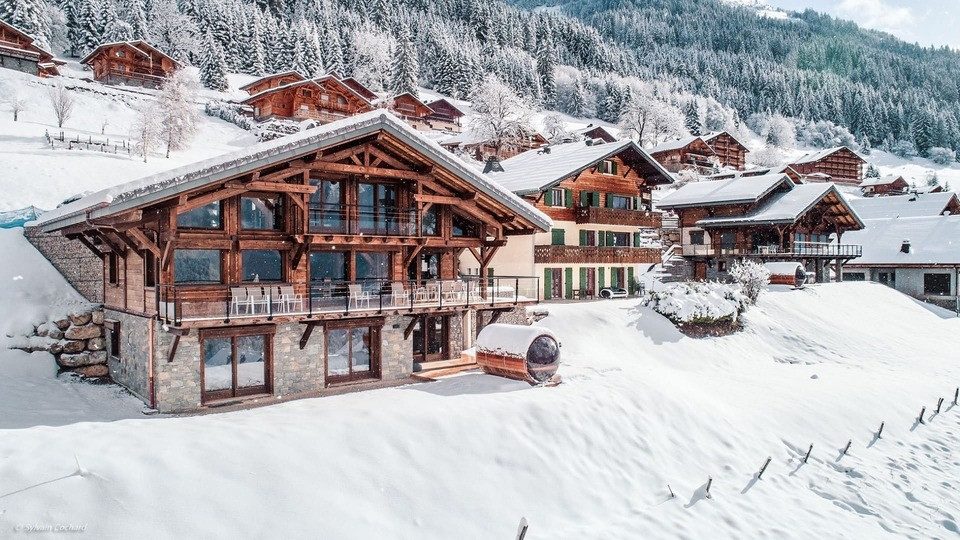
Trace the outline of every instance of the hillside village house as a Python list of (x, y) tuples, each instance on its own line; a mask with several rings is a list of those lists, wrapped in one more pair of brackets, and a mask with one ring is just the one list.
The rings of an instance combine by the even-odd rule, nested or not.
[(249, 397), (312, 394), (343, 385), (374, 385), (407, 380), (416, 367), (460, 356), (482, 326), (492, 321), (526, 323), (524, 306), (537, 302), (537, 278), (505, 276), (486, 279), (460, 277), (460, 254), (473, 254), (484, 270), (507, 239), (547, 231), (551, 219), (389, 114), (375, 111), (96, 193), (45, 214), (38, 225), (46, 233), (58, 232), (85, 245), (102, 261), (102, 284), (112, 378), (161, 411), (191, 410)]
[(718, 158), (721, 167), (742, 171), (745, 169), (746, 161), (746, 154), (750, 151), (747, 146), (727, 131), (722, 131), (705, 134), (700, 138), (714, 151)]
[(772, 167), (754, 168), (741, 171), (724, 171), (709, 176), (709, 180), (715, 180), (728, 179), (740, 177), (750, 177), (774, 174), (785, 174), (796, 184), (805, 183), (805, 177), (789, 166)]
[(52, 54), (36, 45), (32, 37), (15, 27), (0, 20), (0, 68), (12, 69), (40, 77), (59, 76), (59, 67), (65, 63), (54, 60)]
[(610, 129), (603, 126), (596, 126), (590, 124), (584, 128), (575, 131), (576, 134), (586, 139), (599, 139), (605, 142), (616, 142), (619, 138)]
[(958, 276), (960, 269), (960, 216), (952, 215), (926, 216), (866, 220), (866, 229), (849, 233), (847, 239), (863, 246), (862, 256), (843, 268), (843, 280), (848, 281), (873, 281), (887, 285), (918, 299), (958, 311)]
[(866, 178), (861, 182), (859, 186), (864, 196), (870, 197), (875, 196), (900, 195), (909, 191), (909, 183), (902, 176), (896, 175), (887, 175), (885, 176), (872, 178)]
[(329, 74), (313, 79), (297, 79), (299, 75), (282, 74), (265, 77), (246, 86), (248, 92), (254, 92), (240, 103), (251, 108), (253, 117), (257, 120), (266, 120), (274, 118), (301, 120), (316, 120), (320, 125), (373, 110), (373, 106), (365, 97), (343, 82), (334, 74)]
[[(554, 220), (551, 229), (534, 235), (511, 237), (505, 247), (493, 258), (488, 271), (496, 275), (542, 275), (542, 299), (594, 297), (603, 287), (620, 287), (634, 291), (635, 267), (661, 262), (659, 231), (662, 216), (651, 208), (651, 192), (656, 186), (672, 183), (672, 176), (631, 140), (604, 143), (599, 139), (550, 146), (521, 154), (500, 163), (500, 170), (488, 172), (490, 178), (521, 197)], [(464, 255), (462, 259), (467, 272), (483, 274), (484, 269)]]
[(434, 130), (456, 133), (462, 132), (462, 119), (466, 113), (449, 100), (445, 98), (442, 98), (426, 103), (432, 112), (425, 118)]
[(434, 111), (415, 96), (407, 92), (394, 96), (389, 101), (389, 109), (397, 116), (404, 120), (415, 129), (422, 131), (431, 131), (432, 127), (427, 119)]
[(863, 157), (846, 146), (842, 146), (809, 153), (788, 165), (804, 176), (805, 180), (816, 182), (824, 182), (831, 181), (837, 183), (849, 185), (859, 185), (864, 178), (864, 167), (867, 163)]
[(105, 84), (135, 86), (154, 88), (161, 86), (164, 80), (182, 65), (152, 45), (140, 40), (127, 41), (102, 44), (79, 62), (93, 70), (94, 79)]
[(691, 136), (661, 143), (646, 151), (667, 170), (671, 172), (678, 172), (684, 170), (692, 170), (705, 175), (714, 173), (721, 166), (721, 160), (715, 151), (700, 136)]
[(895, 196), (857, 199), (849, 199), (848, 202), (851, 206), (863, 220), (885, 219), (901, 217), (914, 217), (948, 215), (960, 215), (960, 200), (955, 192), (940, 192), (938, 193), (912, 193)]
[(289, 71), (266, 75), (240, 87), (239, 89), (246, 92), (251, 96), (258, 94), (267, 90), (307, 80), (306, 77), (294, 69)]
[(550, 143), (541, 133), (531, 132), (527, 137), (513, 143), (503, 145), (498, 151), (493, 142), (472, 128), (463, 132), (440, 141), (441, 145), (449, 151), (469, 156), (480, 161), (485, 161), (491, 158), (498, 160), (507, 159), (530, 150), (538, 149)]
[(802, 263), (808, 270), (816, 273), (818, 282), (829, 281), (829, 265), (835, 265), (835, 278), (839, 280), (843, 264), (860, 256), (859, 245), (841, 243), (843, 234), (848, 231), (862, 229), (864, 224), (833, 184), (796, 184), (783, 174), (770, 175), (707, 181), (687, 184), (658, 202), (657, 209), (675, 211), (679, 218), (682, 256), (687, 278), (700, 280), (724, 278), (734, 262), (744, 258), (768, 261), (793, 261)]

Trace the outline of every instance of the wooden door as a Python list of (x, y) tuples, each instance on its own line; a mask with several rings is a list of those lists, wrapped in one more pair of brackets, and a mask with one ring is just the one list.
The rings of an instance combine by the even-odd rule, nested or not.
[(694, 262), (694, 281), (707, 281), (707, 262)]
[(563, 270), (560, 268), (553, 268), (551, 271), (551, 297), (557, 299), (564, 297), (562, 288)]
[(448, 359), (449, 328), (449, 316), (433, 316), (425, 315), (420, 317), (413, 331), (413, 346), (414, 360), (419, 363), (443, 360)]

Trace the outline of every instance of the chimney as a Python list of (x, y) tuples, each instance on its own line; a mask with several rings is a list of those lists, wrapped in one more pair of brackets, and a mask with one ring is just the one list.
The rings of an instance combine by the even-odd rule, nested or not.
[(486, 174), (492, 172), (504, 172), (503, 168), (499, 161), (498, 157), (494, 155), (490, 155), (487, 159), (484, 166), (483, 173)]
[(903, 253), (909, 254), (911, 251), (911, 244), (909, 239), (905, 240), (903, 240), (900, 250)]

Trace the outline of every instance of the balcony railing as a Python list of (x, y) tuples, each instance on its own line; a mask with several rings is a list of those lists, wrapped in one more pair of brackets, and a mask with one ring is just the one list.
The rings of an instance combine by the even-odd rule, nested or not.
[(629, 264), (652, 263), (660, 262), (662, 249), (645, 247), (611, 247), (589, 246), (540, 245), (534, 248), (535, 264)]
[(809, 242), (796, 242), (791, 246), (786, 248), (776, 245), (755, 245), (746, 243), (703, 245), (684, 244), (683, 249), (683, 256), (751, 256), (775, 258), (831, 258), (852, 259), (862, 256), (862, 245)]
[(506, 306), (537, 301), (540, 283), (537, 277), (503, 277), (415, 281), (369, 280), (352, 282), (332, 281), (301, 283), (265, 283), (159, 285), (156, 289), (156, 305), (159, 319), (166, 324), (179, 325), (186, 321), (219, 321), (226, 322), (284, 318), (309, 319), (315, 316), (364, 316), (381, 314), (385, 312), (413, 312), (461, 307)]
[(157, 84), (161, 84), (165, 78), (165, 73), (161, 70), (154, 70), (154, 73), (146, 73), (134, 71), (128, 71), (109, 68), (111, 69), (106, 70), (108, 75), (112, 77), (119, 77), (129, 79), (134, 79)]
[(662, 213), (658, 212), (590, 206), (578, 206), (574, 208), (576, 224), (591, 224), (618, 225), (640, 227), (661, 228)]
[(361, 234), (381, 236), (417, 236), (417, 210), (385, 206), (374, 206), (310, 203), (308, 207), (309, 230), (313, 233), (344, 234), (356, 235)]

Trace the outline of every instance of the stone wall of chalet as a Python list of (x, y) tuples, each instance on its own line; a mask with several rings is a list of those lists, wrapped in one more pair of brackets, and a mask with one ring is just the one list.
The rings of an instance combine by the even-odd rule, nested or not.
[(102, 260), (78, 241), (68, 239), (59, 233), (45, 233), (38, 227), (25, 227), (24, 236), (64, 277), (80, 294), (90, 302), (103, 303), (103, 274), (104, 268)]
[(98, 378), (108, 376), (108, 355), (104, 329), (104, 311), (100, 307), (72, 313), (64, 319), (43, 323), (36, 327), (32, 335), (13, 347), (27, 352), (44, 351), (53, 355), (61, 371), (72, 371), (82, 376)]

